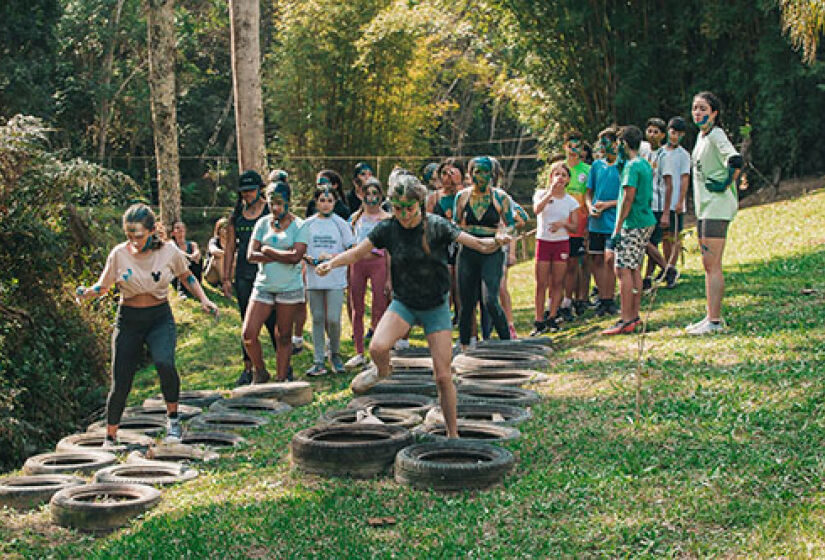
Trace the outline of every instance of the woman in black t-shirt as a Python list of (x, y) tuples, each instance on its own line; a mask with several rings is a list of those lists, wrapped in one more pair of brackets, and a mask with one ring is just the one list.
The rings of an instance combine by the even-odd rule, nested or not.
[[(240, 175), (239, 184), (238, 201), (226, 229), (226, 252), (223, 262), (223, 275), (222, 286), (225, 297), (232, 299), (232, 287), (237, 298), (242, 323), (245, 317), (254, 282), (259, 266), (247, 260), (248, 247), (255, 224), (260, 217), (270, 214), (269, 208), (262, 194), (263, 180), (257, 172), (249, 170)], [(238, 386), (250, 384), (252, 380), (252, 362), (243, 344), (242, 345), (244, 368), (236, 383)], [(265, 323), (274, 347), (276, 347), (275, 330), (277, 326), (274, 309)], [(235, 267), (235, 277), (234, 286), (231, 279), (233, 263)], [(233, 259), (233, 252), (237, 255)]]
[(323, 276), (335, 267), (350, 265), (367, 256), (374, 248), (387, 249), (391, 256), (391, 275), (393, 290), (393, 300), (381, 319), (370, 343), (371, 366), (353, 379), (351, 387), (354, 393), (362, 393), (390, 374), (390, 348), (416, 324), (423, 326), (432, 358), (435, 377), (448, 436), (458, 437), (456, 415), (456, 392), (451, 379), (450, 364), (452, 356), (451, 323), (449, 304), (450, 279), (447, 264), (447, 247), (454, 241), (477, 251), (491, 253), (509, 241), (509, 237), (501, 234), (485, 239), (480, 239), (458, 229), (456, 225), (439, 216), (425, 213), (427, 190), (413, 174), (403, 169), (395, 169), (389, 179), (389, 197), (393, 206), (393, 217), (378, 224), (366, 239), (353, 248), (316, 267), (316, 272)]

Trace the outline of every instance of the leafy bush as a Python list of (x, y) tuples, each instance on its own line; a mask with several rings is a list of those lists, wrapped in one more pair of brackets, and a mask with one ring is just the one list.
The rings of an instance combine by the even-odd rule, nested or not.
[(99, 410), (107, 388), (108, 332), (114, 305), (104, 299), (94, 307), (81, 309), (73, 301), (74, 285), (93, 281), (93, 271), (101, 270), (107, 244), (97, 238), (95, 223), (82, 217), (75, 204), (80, 201), (121, 204), (136, 192), (136, 184), (127, 177), (81, 160), (62, 161), (49, 150), (47, 131), (38, 119), (17, 115), (0, 127), (0, 470), (17, 467), (28, 454), (49, 447)]

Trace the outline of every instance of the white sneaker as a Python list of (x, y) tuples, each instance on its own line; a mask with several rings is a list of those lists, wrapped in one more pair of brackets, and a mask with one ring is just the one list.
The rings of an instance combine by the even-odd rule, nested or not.
[(405, 350), (410, 348), (410, 345), (409, 340), (405, 339), (402, 338), (397, 341), (394, 346), (395, 351), (396, 350)]
[(366, 362), (363, 354), (360, 353), (355, 355), (347, 361), (343, 366), (347, 369), (354, 369), (359, 368), (364, 366)]
[(705, 325), (705, 323), (709, 322), (709, 320), (707, 316), (704, 317), (704, 318), (697, 322), (689, 325), (685, 328), (685, 331), (690, 334), (691, 332), (692, 331)]
[(469, 347), (470, 349), (474, 349), (476, 348), (478, 344), (478, 340), (477, 337), (472, 337), (470, 338)]
[(351, 390), (356, 394), (363, 394), (383, 379), (379, 374), (377, 366), (373, 363), (365, 370), (354, 377), (350, 386)]
[(370, 407), (364, 410), (356, 410), (356, 424), (364, 424), (383, 425), (384, 423), (380, 418), (376, 417), (373, 413), (373, 407)]
[(445, 420), (442, 412), (440, 407), (432, 407), (427, 413), (424, 420), (424, 425), (444, 424)]
[(725, 324), (723, 320), (718, 323), (714, 323), (709, 320), (703, 324), (689, 331), (688, 330), (688, 334), (695, 335), (703, 335), (720, 333), (725, 331)]

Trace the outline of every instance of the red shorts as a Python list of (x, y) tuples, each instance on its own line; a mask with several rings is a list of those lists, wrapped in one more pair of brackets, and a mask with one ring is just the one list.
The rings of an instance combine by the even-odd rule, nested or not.
[(569, 259), (570, 247), (569, 240), (555, 241), (548, 241), (537, 238), (536, 249), (536, 260), (544, 262), (565, 262)]

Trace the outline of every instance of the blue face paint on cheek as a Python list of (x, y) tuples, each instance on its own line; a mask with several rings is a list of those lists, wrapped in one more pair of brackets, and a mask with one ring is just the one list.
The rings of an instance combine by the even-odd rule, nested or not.
[(150, 248), (153, 238), (152, 236), (149, 236), (146, 241), (146, 242), (141, 250), (141, 252), (148, 250)]
[(703, 126), (707, 124), (709, 120), (709, 115), (706, 114), (699, 120), (694, 119), (694, 123), (699, 126)]

